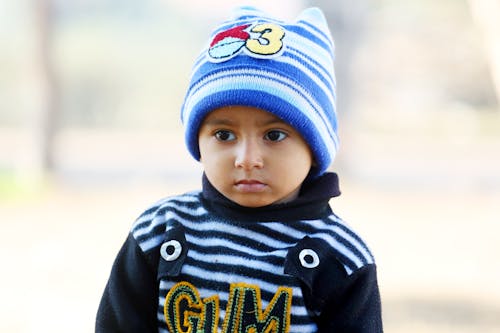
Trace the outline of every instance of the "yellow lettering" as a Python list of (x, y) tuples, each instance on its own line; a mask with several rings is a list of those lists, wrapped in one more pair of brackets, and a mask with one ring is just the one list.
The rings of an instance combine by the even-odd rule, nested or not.
[(191, 284), (187, 282), (179, 282), (167, 294), (164, 306), (164, 314), (168, 328), (171, 333), (217, 333), (217, 329), (219, 317), (219, 301), (218, 296), (213, 296), (202, 300), (197, 289)]
[[(230, 284), (230, 291), (222, 331), (224, 333), (285, 333), (289, 331), (291, 313), (292, 289), (287, 287), (279, 287), (266, 309), (262, 311), (261, 291), (258, 286), (241, 283)], [(202, 300), (198, 291), (192, 284), (185, 282), (179, 282), (171, 288), (166, 297), (164, 308), (164, 315), (170, 333), (217, 333), (219, 318), (219, 299), (217, 295)]]
[(262, 312), (260, 288), (257, 286), (249, 285), (242, 283), (236, 284), (232, 284), (224, 321), (223, 333), (231, 333), (235, 332), (242, 333), (246, 332), (259, 333), (283, 333), (288, 332), (290, 323), (290, 314), (292, 295), (292, 288), (280, 287), (264, 312)]

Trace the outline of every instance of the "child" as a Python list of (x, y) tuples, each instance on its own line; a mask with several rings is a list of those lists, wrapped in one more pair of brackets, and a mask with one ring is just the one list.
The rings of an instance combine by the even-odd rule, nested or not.
[(306, 9), (293, 24), (278, 21), (250, 7), (241, 7), (232, 20), (223, 23), (212, 37), (209, 46), (196, 61), (182, 112), (188, 150), (204, 167), (202, 190), (164, 199), (148, 209), (137, 219), (115, 262), (97, 314), (96, 332), (191, 332), (195, 333), (274, 332), (382, 332), (380, 299), (373, 257), (360, 237), (331, 210), (328, 200), (339, 195), (337, 174), (327, 172), (338, 146), (333, 65), (333, 43), (323, 13), (317, 8)]

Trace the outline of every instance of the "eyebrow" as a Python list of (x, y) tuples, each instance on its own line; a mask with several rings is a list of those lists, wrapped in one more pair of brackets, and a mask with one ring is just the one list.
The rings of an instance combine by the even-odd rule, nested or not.
[(265, 126), (275, 124), (283, 124), (287, 125), (289, 124), (278, 117), (274, 117), (271, 119), (263, 122), (259, 125), (263, 125)]

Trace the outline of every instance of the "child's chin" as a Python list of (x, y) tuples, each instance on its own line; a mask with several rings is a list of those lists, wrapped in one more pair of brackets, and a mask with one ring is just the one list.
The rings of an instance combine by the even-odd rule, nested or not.
[(273, 203), (273, 201), (266, 198), (261, 194), (247, 194), (243, 195), (237, 195), (239, 196), (232, 198), (228, 198), (241, 206), (249, 208), (257, 208), (267, 206)]

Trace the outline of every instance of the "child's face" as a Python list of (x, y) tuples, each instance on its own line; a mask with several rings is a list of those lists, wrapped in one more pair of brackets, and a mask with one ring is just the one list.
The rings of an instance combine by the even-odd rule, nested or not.
[(272, 114), (259, 109), (241, 106), (230, 106), (211, 111), (204, 120), (199, 131), (199, 146), (201, 158), (205, 173), (212, 185), (227, 198), (243, 206), (250, 207), (259, 207), (292, 200), (297, 197), (302, 183), (306, 177), (312, 165), (312, 155), (308, 146), (301, 136), (295, 129)]

